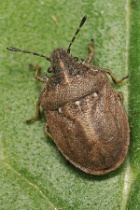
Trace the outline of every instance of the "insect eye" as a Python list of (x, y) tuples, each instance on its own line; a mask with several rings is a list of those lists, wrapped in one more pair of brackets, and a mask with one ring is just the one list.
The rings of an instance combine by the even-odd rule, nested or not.
[(86, 59), (85, 58), (81, 58), (81, 61), (84, 62), (85, 62)]
[(52, 67), (48, 68), (47, 72), (50, 73), (54, 73), (55, 74), (59, 72), (60, 71), (62, 70), (60, 68), (56, 68), (55, 66)]
[(73, 57), (73, 60), (76, 62), (79, 60), (78, 57)]
[(48, 68), (47, 71), (48, 73), (52, 73), (53, 71), (53, 69), (52, 68)]

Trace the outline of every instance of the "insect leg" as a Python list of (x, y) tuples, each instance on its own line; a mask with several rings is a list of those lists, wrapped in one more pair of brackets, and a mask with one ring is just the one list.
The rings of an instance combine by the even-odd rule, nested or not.
[(105, 72), (109, 74), (115, 84), (121, 83), (121, 82), (129, 77), (128, 75), (119, 80), (115, 77), (115, 76), (110, 70), (106, 69), (104, 69)]
[(124, 98), (123, 94), (121, 93), (123, 92), (117, 91), (117, 94), (122, 104), (123, 104)]
[(30, 123), (39, 119), (40, 117), (40, 100), (38, 100), (36, 104), (36, 115), (30, 119), (26, 120), (26, 123)]
[(95, 54), (94, 47), (94, 41), (92, 38), (90, 45), (89, 43), (88, 48), (90, 52), (90, 53), (88, 57), (85, 62), (86, 63), (90, 64), (93, 59)]
[(49, 127), (47, 123), (44, 125), (44, 127), (45, 131), (50, 138), (52, 139), (52, 136), (49, 130)]
[(35, 79), (40, 82), (46, 82), (47, 78), (47, 77), (44, 78), (40, 76), (41, 71), (41, 67), (37, 66), (33, 66), (32, 64), (29, 64), (29, 67), (35, 70), (36, 70), (35, 75)]

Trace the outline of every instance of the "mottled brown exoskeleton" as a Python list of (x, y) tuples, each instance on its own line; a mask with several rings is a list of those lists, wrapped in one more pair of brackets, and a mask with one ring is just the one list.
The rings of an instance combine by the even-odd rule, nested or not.
[(40, 77), (41, 68), (37, 66), (31, 66), (37, 70), (35, 76), (38, 81), (46, 83), (40, 94), (36, 108), (36, 116), (27, 122), (38, 119), (40, 115), (40, 105), (42, 108), (47, 120), (45, 127), (46, 132), (54, 141), (59, 149), (68, 161), (81, 170), (87, 173), (97, 175), (102, 175), (114, 170), (121, 165), (127, 155), (129, 143), (129, 127), (127, 115), (122, 104), (123, 98), (122, 94), (113, 89), (108, 79), (107, 75), (108, 73), (116, 84), (121, 82), (128, 77), (127, 76), (118, 81), (111, 71), (99, 68), (90, 64), (94, 56), (93, 41), (89, 44), (90, 55), (80, 63), (78, 63), (78, 58), (72, 56), (70, 53), (71, 46), (77, 35), (81, 27), (84, 23), (87, 17), (85, 15), (80, 23), (79, 27), (71, 41), (67, 50), (60, 48), (56, 49), (52, 52), (50, 57), (47, 57), (41, 54), (11, 47), (6, 49), (13, 51), (20, 51), (26, 53), (30, 53), (44, 58), (50, 62), (50, 67), (47, 71), (53, 73), (53, 77)]

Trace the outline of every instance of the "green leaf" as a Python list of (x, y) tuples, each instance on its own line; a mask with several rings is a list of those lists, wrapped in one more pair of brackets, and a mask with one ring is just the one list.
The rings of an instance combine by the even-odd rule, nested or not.
[[(1, 121), (0, 128), (0, 209), (9, 210), (37, 209), (42, 210), (55, 210), (59, 209), (66, 210), (116, 210), (139, 209), (140, 203), (140, 124), (140, 108), (139, 104), (140, 98), (140, 61), (139, 57), (140, 47), (140, 1), (133, 0), (127, 1), (99, 0), (87, 1), (89, 0), (73, 1), (44, 0), (4, 1), (0, 0), (0, 17), (1, 21), (0, 30), (0, 46), (1, 48), (0, 61), (1, 68), (0, 73), (0, 117)], [(87, 46), (93, 37), (95, 41), (96, 56), (93, 63), (103, 68), (107, 68), (111, 69), (118, 79), (128, 74), (130, 75), (130, 80), (114, 87), (123, 92), (125, 107), (128, 113), (129, 117), (131, 132), (131, 143), (128, 156), (120, 168), (115, 171), (103, 176), (91, 176), (80, 171), (68, 163), (58, 150), (52, 140), (44, 134), (43, 127), (45, 120), (43, 116), (41, 120), (29, 125), (24, 122), (35, 114), (35, 103), (42, 87), (42, 84), (36, 82), (33, 77), (34, 72), (28, 69), (28, 64), (32, 64), (42, 66), (44, 74), (50, 63), (42, 58), (21, 53), (13, 53), (6, 50), (6, 47), (10, 46), (33, 51), (49, 56), (53, 49), (59, 47), (67, 48), (72, 37), (81, 19), (87, 13), (88, 18), (77, 37), (72, 47), (72, 54), (81, 58), (86, 58), (88, 54)]]

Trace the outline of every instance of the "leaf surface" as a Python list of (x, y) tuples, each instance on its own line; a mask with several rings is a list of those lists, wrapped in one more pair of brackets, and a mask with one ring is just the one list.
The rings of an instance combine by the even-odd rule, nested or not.
[[(140, 60), (139, 56), (140, 46), (140, 1), (116, 0), (96, 0), (90, 1), (86, 0), (76, 1), (57, 0), (23, 1), (14, 0), (14, 4), (11, 0), (4, 1), (0, 0), (0, 16), (1, 20), (0, 31), (0, 43), (1, 49), (0, 63), (1, 67), (0, 72), (0, 120), (1, 118), (0, 128), (0, 209), (9, 210), (37, 209), (44, 210), (55, 210), (59, 209), (66, 210), (116, 210), (139, 209), (140, 203), (140, 112)], [(41, 58), (31, 55), (27, 55), (20, 53), (13, 53), (6, 50), (6, 47), (12, 46), (37, 52), (49, 56), (53, 49), (59, 47), (67, 48), (72, 37), (81, 19), (86, 13), (89, 17), (77, 37), (71, 49), (73, 55), (82, 58), (86, 58), (88, 54), (87, 46), (93, 37), (95, 41), (96, 56), (93, 63), (103, 68), (111, 69), (118, 79), (128, 74), (130, 75), (129, 81), (126, 81), (119, 85), (115, 86), (116, 89), (123, 92), (125, 107), (129, 116), (131, 132), (131, 143), (128, 156), (125, 161), (119, 169), (104, 176), (93, 176), (85, 174), (67, 163), (65, 159), (58, 150), (52, 140), (44, 134), (43, 127), (45, 120), (43, 116), (41, 120), (30, 125), (26, 125), (25, 120), (35, 115), (35, 103), (42, 87), (42, 84), (36, 82), (33, 77), (34, 73), (27, 67), (30, 63), (41, 66), (44, 74), (49, 66), (49, 62)]]

